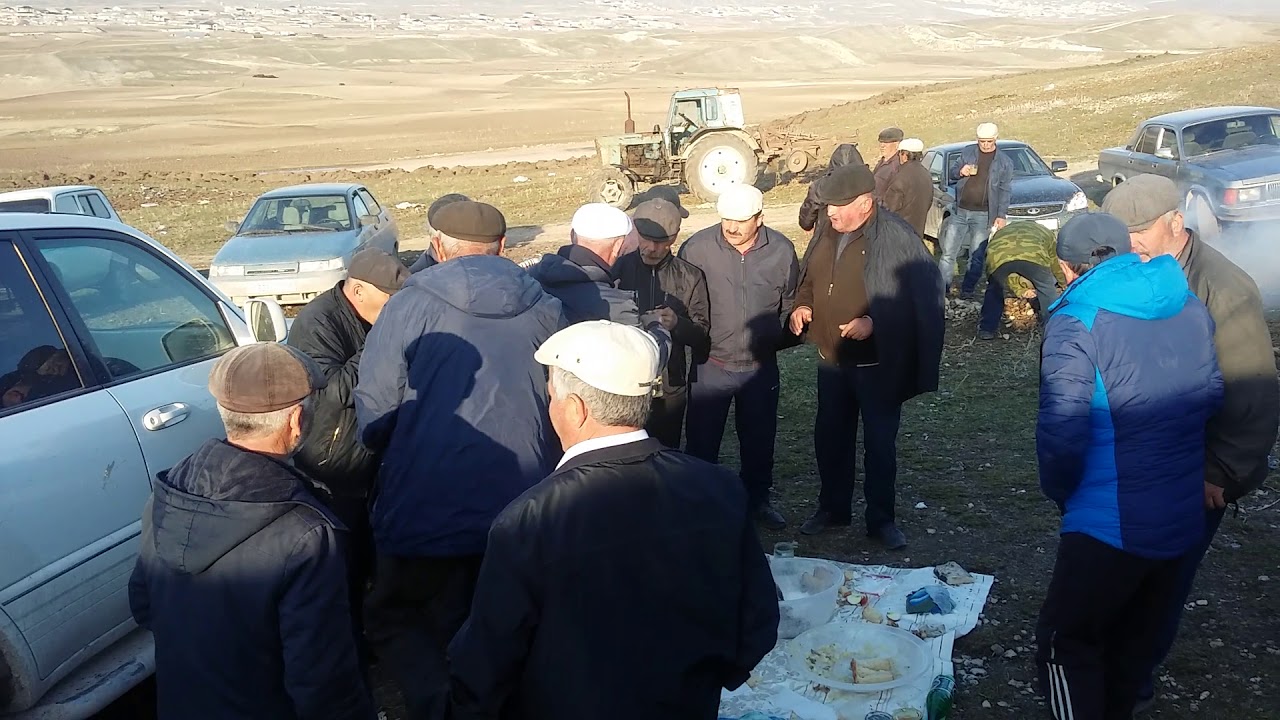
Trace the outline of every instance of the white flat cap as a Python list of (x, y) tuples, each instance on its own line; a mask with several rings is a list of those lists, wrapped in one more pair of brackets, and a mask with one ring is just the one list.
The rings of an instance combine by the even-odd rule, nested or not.
[(717, 201), (717, 210), (720, 217), (727, 220), (744, 221), (754, 217), (762, 211), (763, 205), (763, 193), (752, 185), (740, 184), (733, 184), (726, 188), (720, 195)]
[(924, 146), (923, 141), (917, 138), (907, 138), (902, 141), (899, 146), (899, 150), (914, 153), (924, 153)]
[(562, 368), (594, 388), (614, 395), (638, 397), (652, 393), (661, 376), (659, 348), (655, 340), (646, 332), (638, 328), (605, 320), (580, 322), (557, 332), (545, 341), (535, 353), (534, 359), (545, 366)]
[(976, 132), (976, 137), (983, 140), (998, 139), (998, 126), (994, 123), (987, 122), (989, 123), (983, 123), (978, 126)]
[(605, 240), (629, 235), (633, 223), (624, 211), (604, 203), (591, 203), (582, 206), (575, 212), (571, 224), (572, 230), (578, 237), (593, 240)]

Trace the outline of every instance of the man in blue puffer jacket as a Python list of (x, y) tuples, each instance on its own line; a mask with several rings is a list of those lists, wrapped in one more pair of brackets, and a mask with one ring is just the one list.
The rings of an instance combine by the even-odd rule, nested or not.
[(1099, 213), (1076, 216), (1061, 229), (1055, 249), (1070, 287), (1052, 307), (1043, 346), (1037, 444), (1041, 488), (1063, 513), (1060, 542), (1054, 572), (1038, 624), (1038, 670), (1052, 712), (1057, 719), (1130, 719), (1160, 622), (1165, 596), (1175, 588), (1179, 559), (1202, 537), (1206, 423), (1222, 404), (1223, 382), (1212, 341), (1214, 326), (1206, 308), (1192, 293), (1175, 258), (1162, 256), (1144, 264), (1131, 250), (1127, 227), (1113, 216)]

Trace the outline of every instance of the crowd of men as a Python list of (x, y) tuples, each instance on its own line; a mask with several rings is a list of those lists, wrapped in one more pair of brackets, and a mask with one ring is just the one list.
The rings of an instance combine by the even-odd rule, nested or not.
[[(686, 212), (664, 199), (642, 202), (631, 214), (594, 202), (575, 212), (566, 246), (519, 265), (503, 257), (508, 226), (500, 210), (457, 194), (438, 199), (427, 212), (430, 246), (411, 267), (376, 249), (357, 252), (345, 280), (303, 309), (284, 344), (247, 345), (221, 357), (208, 380), (228, 432), (162, 475), (144, 512), (142, 550), (129, 587), (134, 617), (155, 634), (161, 718), (376, 718), (368, 668), (376, 661), (398, 685), (409, 718), (715, 718), (721, 689), (739, 687), (777, 640), (778, 597), (755, 526), (781, 530), (790, 522), (771, 502), (780, 384), (778, 353), (805, 341), (817, 349), (814, 458), (821, 485), (817, 509), (799, 528), (806, 535), (852, 524), (858, 428), (862, 428), (866, 535), (892, 551), (908, 544), (895, 519), (898, 432), (904, 402), (937, 389), (944, 334), (944, 299), (960, 250), (970, 251), (961, 294), (988, 280), (979, 333), (994, 335), (1007, 292), (1038, 301), (1045, 328), (1037, 440), (1043, 489), (1063, 512), (1062, 543), (1040, 620), (1038, 668), (1055, 718), (1122, 718), (1152, 696), (1151, 678), (1171, 646), (1192, 579), (1227, 505), (1259, 486), (1280, 417), (1280, 395), (1258, 291), (1245, 274), (1183, 227), (1173, 183), (1143, 175), (1110, 194), (1103, 212), (1075, 217), (1057, 233), (1032, 223), (1007, 223), (1010, 164), (997, 150), (995, 125), (983, 124), (958, 168), (957, 212), (944, 228), (936, 258), (921, 239), (933, 189), (919, 140), (887, 128), (874, 167), (850, 144), (839, 146), (800, 210), (800, 226), (813, 234), (802, 259), (787, 236), (766, 225), (762, 193), (751, 186), (731, 186), (716, 201), (720, 222), (679, 241)], [(740, 446), (736, 475), (719, 463), (730, 408)]]

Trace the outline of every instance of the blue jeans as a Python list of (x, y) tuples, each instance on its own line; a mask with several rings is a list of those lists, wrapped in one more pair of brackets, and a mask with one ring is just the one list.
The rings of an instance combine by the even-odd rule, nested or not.
[(949, 289), (954, 278), (956, 263), (962, 251), (968, 249), (969, 261), (961, 286), (962, 292), (972, 292), (982, 274), (990, 231), (989, 215), (987, 210), (974, 211), (957, 207), (954, 213), (947, 220), (941, 232), (940, 244), (939, 267), (944, 283), (944, 288)]
[(780, 382), (779, 367), (772, 364), (745, 371), (728, 370), (711, 361), (697, 367), (696, 379), (690, 384), (686, 419), (686, 452), (707, 462), (718, 463), (723, 436), (731, 403), (735, 406), (735, 423), (740, 449), (740, 477), (746, 489), (749, 505), (753, 509), (767, 502), (773, 482), (774, 455)]
[(996, 331), (1003, 313), (1007, 278), (1010, 274), (1017, 274), (1028, 280), (1034, 287), (1037, 296), (1034, 304), (1041, 323), (1045, 322), (1048, 308), (1057, 298), (1059, 294), (1056, 284), (1056, 278), (1049, 269), (1029, 261), (1017, 260), (1003, 264), (994, 271), (989, 278), (981, 310), (978, 330), (992, 332)]
[(1139, 694), (1141, 701), (1154, 697), (1154, 673), (1167, 657), (1175, 641), (1184, 608), (1190, 597), (1196, 573), (1225, 515), (1226, 508), (1213, 510), (1206, 510), (1204, 534), (1200, 542), (1185, 554), (1180, 562), (1175, 590), (1168, 595), (1164, 615), (1151, 661), (1146, 669), (1145, 682)]

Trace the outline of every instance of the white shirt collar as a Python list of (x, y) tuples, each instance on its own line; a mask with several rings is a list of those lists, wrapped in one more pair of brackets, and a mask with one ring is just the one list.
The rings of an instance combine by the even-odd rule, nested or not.
[(648, 433), (643, 429), (631, 432), (594, 438), (577, 443), (566, 450), (556, 468), (558, 470), (573, 458), (591, 451), (628, 444), (649, 438)]

